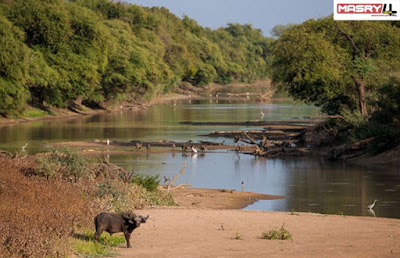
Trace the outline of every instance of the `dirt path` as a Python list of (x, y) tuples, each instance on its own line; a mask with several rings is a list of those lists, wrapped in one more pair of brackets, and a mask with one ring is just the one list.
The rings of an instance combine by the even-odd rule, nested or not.
[[(157, 208), (137, 211), (138, 214), (150, 215), (148, 222), (134, 231), (131, 238), (133, 245), (133, 249), (118, 248), (121, 257), (263, 257), (400, 257), (400, 220), (368, 217), (357, 217), (334, 215), (326, 215), (307, 213), (300, 213), (293, 215), (288, 212), (272, 212), (228, 210), (193, 209), (185, 208)], [(260, 238), (261, 234), (272, 229), (278, 229), (283, 225), (292, 234), (293, 240), (265, 240)], [(239, 234), (241, 239), (236, 239)]]

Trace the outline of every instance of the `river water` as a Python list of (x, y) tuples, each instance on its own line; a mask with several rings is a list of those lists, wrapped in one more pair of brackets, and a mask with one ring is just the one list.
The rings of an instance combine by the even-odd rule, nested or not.
[[(303, 158), (285, 160), (256, 158), (250, 155), (238, 154), (224, 150), (207, 151), (204, 156), (196, 155), (183, 155), (179, 153), (139, 154), (111, 155), (110, 161), (140, 174), (157, 175), (171, 177), (181, 169), (183, 162), (187, 163), (185, 172), (176, 183), (190, 183), (193, 187), (242, 190), (241, 182), (244, 181), (244, 191), (287, 196), (279, 200), (263, 200), (244, 208), (257, 210), (280, 211), (313, 212), (319, 213), (400, 218), (400, 169), (380, 169), (356, 166), (338, 162), (328, 162), (323, 160)], [(212, 138), (201, 136), (212, 131), (250, 129), (242, 126), (195, 126), (178, 124), (183, 121), (237, 121), (302, 119), (316, 116), (320, 113), (317, 108), (301, 104), (285, 103), (258, 104), (254, 103), (236, 103), (224, 101), (182, 101), (176, 103), (172, 102), (155, 105), (144, 111), (131, 111), (115, 112), (86, 117), (28, 123), (0, 127), (0, 148), (12, 151), (17, 150), (28, 141), (26, 152), (33, 153), (44, 150), (49, 143), (64, 141), (93, 141), (97, 139), (106, 139), (122, 141), (140, 140), (147, 141), (171, 140), (178, 141), (212, 141), (229, 143), (230, 139), (220, 138)], [(366, 207), (375, 199), (379, 199), (372, 213)]]

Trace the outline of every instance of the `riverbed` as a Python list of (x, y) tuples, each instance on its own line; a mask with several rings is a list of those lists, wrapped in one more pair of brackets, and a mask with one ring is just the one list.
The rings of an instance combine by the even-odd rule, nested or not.
[[(185, 172), (176, 183), (189, 183), (192, 187), (242, 190), (274, 195), (285, 195), (285, 199), (259, 201), (245, 208), (259, 210), (309, 212), (364, 216), (374, 216), (400, 218), (400, 171), (396, 169), (380, 169), (356, 166), (338, 162), (329, 162), (319, 159), (302, 158), (292, 159), (264, 159), (225, 150), (209, 150), (203, 155), (183, 154), (179, 152), (146, 154), (145, 150), (141, 153), (133, 153), (109, 156), (112, 162), (141, 174), (160, 175), (161, 184), (165, 177), (171, 177), (179, 171), (184, 161), (187, 163)], [(318, 108), (298, 103), (289, 102), (267, 103), (243, 103), (224, 101), (201, 101), (188, 100), (154, 105), (147, 110), (114, 112), (85, 117), (18, 124), (0, 127), (0, 148), (12, 151), (19, 150), (27, 142), (26, 152), (30, 154), (47, 150), (52, 143), (67, 141), (89, 141), (104, 140), (129, 142), (133, 140), (150, 141), (172, 140), (177, 141), (210, 141), (222, 143), (233, 143), (229, 138), (216, 138), (201, 136), (213, 131), (253, 129), (242, 126), (196, 126), (179, 124), (183, 121), (218, 122), (237, 122), (241, 121), (307, 119), (320, 115)], [(371, 211), (365, 207), (378, 198), (377, 206)], [(127, 147), (128, 152), (134, 149)]]

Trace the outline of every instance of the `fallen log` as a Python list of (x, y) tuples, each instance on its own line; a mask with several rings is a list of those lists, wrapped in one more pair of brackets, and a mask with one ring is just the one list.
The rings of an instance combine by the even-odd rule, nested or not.
[(263, 139), (264, 136), (271, 140), (288, 141), (294, 139), (299, 136), (299, 133), (286, 132), (278, 131), (274, 131), (254, 130), (251, 130), (247, 131), (214, 131), (210, 133), (205, 135), (200, 136), (217, 137), (235, 138), (239, 137), (239, 138), (244, 134), (242, 133), (246, 133), (254, 139), (259, 140)]
[(345, 160), (357, 157), (366, 154), (369, 146), (375, 139), (375, 137), (371, 137), (351, 144), (343, 145), (334, 149), (329, 152), (329, 159), (334, 160), (342, 159)]

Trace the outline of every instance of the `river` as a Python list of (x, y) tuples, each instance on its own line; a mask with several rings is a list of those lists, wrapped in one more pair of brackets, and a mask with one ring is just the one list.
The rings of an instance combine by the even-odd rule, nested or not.
[[(111, 161), (141, 174), (156, 175), (171, 177), (177, 173), (185, 160), (187, 164), (185, 172), (176, 183), (190, 183), (193, 187), (243, 190), (240, 182), (244, 181), (244, 190), (267, 194), (286, 195), (286, 199), (258, 201), (244, 209), (250, 209), (274, 211), (317, 212), (315, 213), (400, 218), (400, 169), (381, 169), (356, 166), (338, 162), (328, 162), (323, 160), (304, 158), (283, 160), (256, 158), (223, 150), (207, 151), (204, 156), (194, 155), (183, 155), (179, 153), (139, 154), (111, 155)], [(195, 141), (206, 140), (230, 143), (230, 139), (220, 138), (212, 138), (201, 136), (212, 131), (250, 129), (242, 126), (195, 126), (178, 124), (183, 121), (238, 121), (303, 119), (317, 116), (320, 112), (317, 108), (301, 104), (285, 103), (281, 102), (265, 104), (251, 103), (237, 103), (225, 101), (179, 101), (155, 105), (146, 110), (114, 112), (85, 117), (17, 124), (0, 127), (0, 148), (12, 151), (17, 150), (28, 141), (26, 152), (31, 153), (42, 151), (52, 142), (71, 141), (93, 141), (97, 139), (106, 139), (122, 141), (140, 140), (147, 141), (171, 140), (178, 141)], [(379, 199), (372, 213), (366, 207), (375, 199)]]

